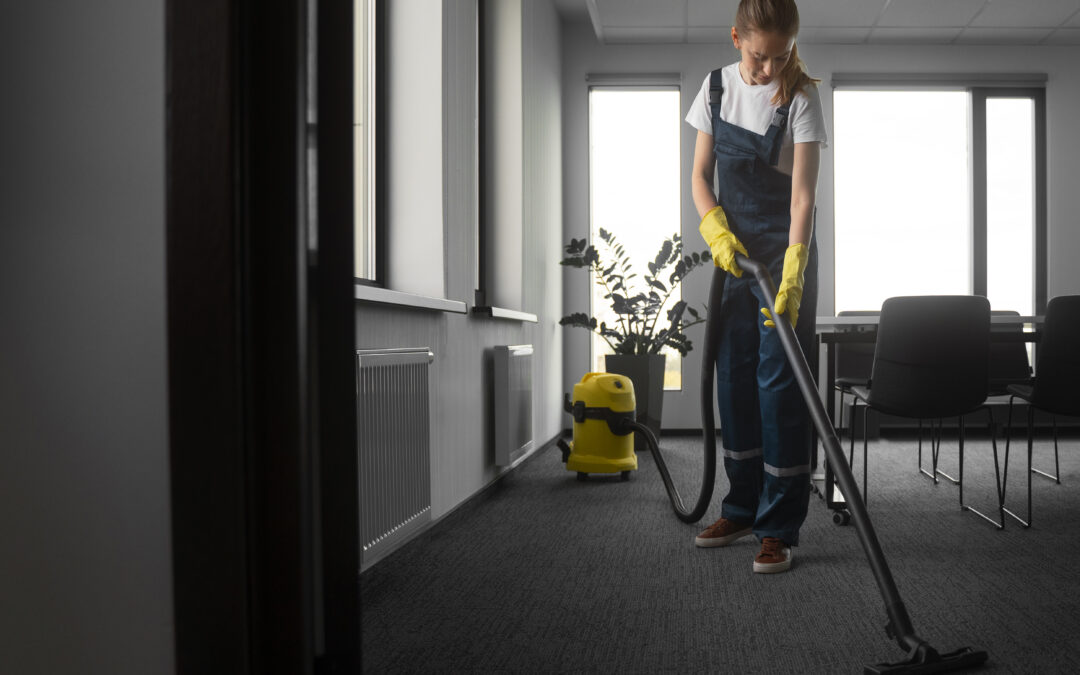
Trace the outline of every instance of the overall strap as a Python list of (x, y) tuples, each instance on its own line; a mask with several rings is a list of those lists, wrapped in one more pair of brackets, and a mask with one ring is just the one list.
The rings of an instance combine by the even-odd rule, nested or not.
[(774, 112), (770, 125), (778, 127), (781, 132), (785, 129), (787, 123), (790, 105), (790, 103), (777, 108)]
[(771, 120), (770, 127), (766, 133), (766, 137), (770, 140), (772, 146), (768, 160), (770, 166), (775, 166), (778, 164), (784, 131), (787, 124), (789, 114), (790, 102), (776, 109)]
[(710, 78), (709, 103), (711, 115), (711, 121), (714, 135), (720, 119), (721, 101), (723, 92), (722, 75), (722, 68), (711, 71)]

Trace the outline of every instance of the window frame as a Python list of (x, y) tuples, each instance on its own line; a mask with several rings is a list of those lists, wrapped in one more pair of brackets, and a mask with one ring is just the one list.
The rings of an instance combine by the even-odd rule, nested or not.
[(986, 107), (988, 98), (1023, 98), (1032, 100), (1034, 105), (1034, 157), (1033, 161), (1034, 181), (1033, 191), (1034, 207), (1033, 275), (1034, 307), (1036, 314), (1044, 313), (1047, 301), (1047, 230), (1045, 88), (1037, 87), (970, 87), (972, 122), (971, 126), (972, 168), (972, 207), (973, 227), (972, 252), (973, 294), (986, 296), (988, 288), (987, 169)]
[[(1036, 314), (1044, 314), (1047, 301), (1047, 189), (1046, 74), (1013, 74), (1005, 75), (983, 74), (962, 75), (876, 74), (835, 74), (832, 80), (833, 104), (835, 111), (835, 94), (838, 90), (891, 91), (919, 91), (950, 90), (967, 92), (969, 99), (969, 170), (971, 209), (971, 294), (985, 296), (988, 288), (987, 159), (986, 116), (987, 98), (1028, 98), (1034, 102), (1034, 120), (1033, 197), (1034, 201), (1033, 264), (1033, 306)], [(837, 261), (834, 236), (833, 303), (836, 307), (835, 277)], [(834, 207), (839, 188), (834, 164)]]
[[(356, 276), (354, 267), (354, 284), (385, 288), (387, 251), (386, 220), (386, 181), (379, 178), (385, 176), (386, 162), (386, 142), (381, 127), (385, 119), (386, 93), (386, 5), (382, 0), (354, 0), (354, 6), (363, 3), (368, 14), (367, 37), (372, 45), (369, 54), (374, 63), (368, 63), (367, 67), (372, 81), (368, 88), (374, 99), (373, 105), (369, 100), (368, 107), (370, 117), (367, 121), (367, 134), (373, 149), (363, 161), (371, 162), (367, 168), (368, 182), (368, 198), (373, 204), (366, 209), (372, 220), (364, 224), (374, 238), (373, 265), (370, 276)], [(358, 230), (358, 237), (360, 223), (354, 223)]]
[[(673, 73), (647, 74), (627, 73), (602, 73), (586, 75), (586, 145), (587, 149), (586, 174), (589, 178), (587, 187), (588, 221), (588, 235), (591, 244), (593, 239), (594, 207), (593, 201), (592, 168), (593, 159), (592, 152), (594, 145), (591, 132), (592, 122), (591, 94), (596, 90), (615, 92), (637, 92), (660, 91), (674, 92), (679, 98), (678, 108), (680, 112), (678, 121), (681, 126), (684, 95), (681, 75)], [(682, 392), (686, 388), (683, 379), (683, 366), (686, 358), (676, 353), (679, 358), (680, 383), (678, 387), (663, 387), (664, 392)], [(594, 300), (594, 282), (592, 270), (589, 271), (589, 315), (595, 315)], [(595, 364), (597, 357), (595, 350), (597, 339), (595, 334), (589, 333), (589, 364)], [(679, 156), (678, 163), (681, 171), (683, 163), (683, 150), (680, 132), (680, 139), (677, 149)], [(682, 223), (682, 204), (680, 195), (679, 210), (675, 222)], [(678, 300), (683, 300), (684, 291), (680, 287)]]

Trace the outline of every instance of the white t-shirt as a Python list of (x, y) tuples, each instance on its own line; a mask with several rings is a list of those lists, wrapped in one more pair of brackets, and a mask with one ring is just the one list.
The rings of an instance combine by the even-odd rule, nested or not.
[[(779, 84), (778, 80), (765, 85), (749, 85), (741, 78), (737, 62), (722, 68), (723, 92), (721, 100), (721, 120), (760, 134), (765, 134), (772, 121), (774, 112), (779, 106), (771, 103)], [(816, 86), (808, 85), (792, 99), (777, 169), (790, 176), (793, 171), (794, 143), (818, 142), (827, 147), (827, 134), (819, 94)], [(697, 129), (711, 135), (713, 131), (709, 104), (710, 74), (705, 77), (703, 84), (688, 113), (685, 120)]]

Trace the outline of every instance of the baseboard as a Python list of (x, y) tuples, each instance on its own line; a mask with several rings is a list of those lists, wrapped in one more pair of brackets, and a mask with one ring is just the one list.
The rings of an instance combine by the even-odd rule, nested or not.
[(360, 571), (361, 575), (385, 560), (402, 547), (422, 536), (467, 505), (473, 505), (485, 498), (497, 485), (503, 478), (531, 460), (554, 446), (564, 433), (560, 432), (548, 441), (517, 458), (511, 465), (502, 469), (496, 476), (470, 496), (451, 508), (445, 513), (436, 519), (429, 520), (422, 525), (415, 527), (407, 535), (400, 538), (376, 559), (362, 565)]

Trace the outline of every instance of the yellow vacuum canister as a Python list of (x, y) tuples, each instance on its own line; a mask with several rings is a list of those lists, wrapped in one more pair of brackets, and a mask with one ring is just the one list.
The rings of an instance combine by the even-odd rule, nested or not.
[(621, 473), (624, 480), (629, 479), (629, 472), (638, 468), (637, 457), (634, 451), (633, 434), (627, 423), (634, 421), (636, 404), (632, 381), (628, 377), (609, 373), (587, 373), (573, 388), (573, 395), (565, 397), (564, 408), (573, 415), (573, 441), (568, 445), (560, 441), (567, 470), (578, 472), (579, 480), (591, 473)]

